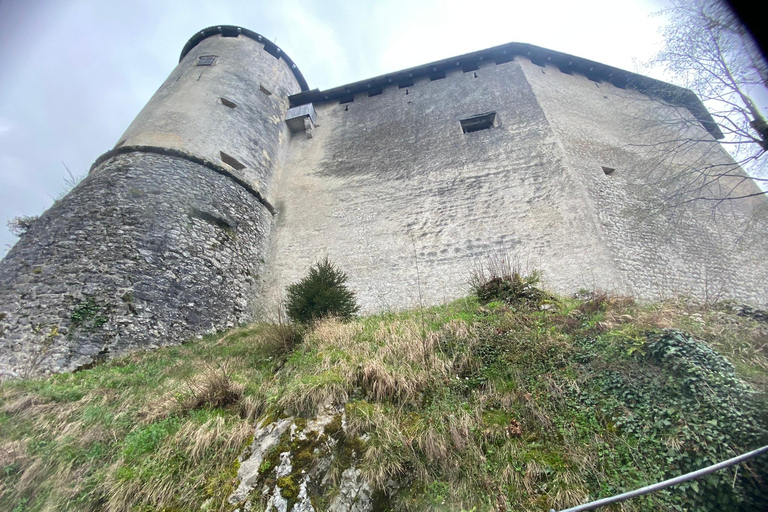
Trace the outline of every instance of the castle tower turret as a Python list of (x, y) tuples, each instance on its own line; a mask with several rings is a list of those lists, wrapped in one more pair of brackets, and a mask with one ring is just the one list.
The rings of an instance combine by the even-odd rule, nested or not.
[(85, 180), (38, 219), (0, 264), (0, 377), (72, 370), (103, 358), (140, 348), (179, 343), (187, 338), (249, 320), (274, 211), (269, 201), (271, 181), (282, 160), (289, 133), (284, 121), (290, 95), (307, 89), (306, 82), (292, 61), (275, 45), (256, 33), (236, 27), (222, 26), (202, 30), (186, 44), (177, 67), (122, 136), (115, 148), (98, 159)]

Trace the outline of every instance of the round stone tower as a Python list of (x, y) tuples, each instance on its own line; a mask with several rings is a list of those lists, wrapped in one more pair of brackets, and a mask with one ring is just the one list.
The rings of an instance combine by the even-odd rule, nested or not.
[(285, 120), (289, 97), (308, 88), (297, 67), (277, 46), (254, 32), (232, 26), (211, 27), (196, 34), (183, 48), (180, 63), (122, 136), (116, 147), (99, 158), (84, 181), (42, 215), (0, 263), (0, 378), (75, 370), (132, 350), (179, 343), (193, 336), (249, 321), (274, 212), (270, 202), (270, 186), (290, 135)]

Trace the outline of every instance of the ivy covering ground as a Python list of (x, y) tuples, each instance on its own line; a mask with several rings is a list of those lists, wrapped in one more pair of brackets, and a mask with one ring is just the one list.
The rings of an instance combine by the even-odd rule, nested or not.
[[(766, 392), (768, 388), (768, 326), (763, 320), (742, 316), (725, 306), (707, 308), (679, 302), (640, 306), (628, 299), (588, 293), (576, 300), (537, 292), (526, 282), (522, 293), (505, 293), (501, 300), (469, 298), (432, 309), (366, 317), (346, 322), (324, 320), (298, 335), (286, 326), (253, 325), (210, 338), (104, 363), (78, 373), (0, 384), (0, 511), (79, 510), (140, 511), (233, 510), (225, 500), (237, 484), (237, 455), (248, 445), (255, 421), (267, 415), (296, 415), (310, 418), (318, 405), (331, 402), (344, 406), (347, 437), (356, 448), (350, 457), (377, 491), (375, 505), (378, 510), (543, 510), (563, 508), (653, 483), (768, 444)], [(621, 510), (729, 511), (768, 510), (768, 462), (764, 458), (625, 503)]]

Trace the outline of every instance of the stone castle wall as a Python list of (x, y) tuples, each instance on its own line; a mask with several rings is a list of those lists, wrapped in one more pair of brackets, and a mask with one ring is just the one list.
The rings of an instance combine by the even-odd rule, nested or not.
[[(738, 178), (710, 180), (709, 176), (733, 165), (733, 160), (716, 140), (684, 108), (674, 107), (630, 89), (622, 89), (606, 82), (595, 82), (582, 75), (568, 75), (552, 65), (541, 67), (521, 58), (525, 75), (562, 147), (568, 167), (587, 192), (588, 203), (595, 213), (599, 229), (615, 268), (620, 272), (622, 284), (616, 291), (651, 300), (687, 295), (709, 300), (731, 298), (755, 304), (766, 304), (768, 300), (768, 268), (763, 255), (768, 254), (768, 201), (763, 197), (718, 203), (704, 198), (747, 195), (758, 191), (755, 182)], [(603, 166), (616, 170), (609, 175), (604, 174)], [(689, 145), (685, 140), (700, 141)]]
[[(702, 158), (709, 163), (733, 163), (712, 137), (686, 109), (673, 106), (638, 91), (564, 72), (552, 65), (537, 65), (520, 56), (505, 64), (483, 63), (476, 72), (449, 71), (444, 79), (433, 81), (425, 75), (408, 88), (386, 87), (381, 95), (356, 94), (352, 103), (330, 101), (316, 104), (318, 127), (310, 140), (300, 133), (292, 136), (289, 156), (277, 185), (277, 228), (272, 241), (265, 307), (271, 308), (287, 285), (301, 278), (311, 263), (327, 255), (348, 273), (366, 311), (437, 303), (465, 295), (471, 268), (504, 253), (517, 258), (525, 268), (542, 270), (546, 286), (568, 294), (581, 288), (606, 290), (652, 300), (686, 294), (708, 299), (729, 298), (765, 304), (768, 267), (760, 260), (768, 249), (766, 199), (721, 204), (715, 211), (712, 202), (702, 201), (672, 209), (665, 194), (690, 178), (660, 185), (661, 181)], [(679, 139), (681, 128), (688, 136), (710, 141), (677, 156), (673, 165), (656, 144), (660, 141)], [(487, 111), (496, 111), (500, 126), (464, 135), (458, 120)], [(608, 176), (602, 167), (616, 169)]]
[[(136, 350), (183, 342), (193, 336), (213, 332), (252, 320), (258, 280), (264, 269), (266, 246), (275, 212), (268, 198), (273, 177), (285, 156), (289, 131), (284, 122), (289, 96), (302, 90), (292, 66), (253, 37), (226, 37), (218, 34), (203, 38), (183, 55), (180, 63), (122, 137), (115, 149), (100, 157), (85, 180), (40, 217), (0, 263), (0, 378), (76, 370), (102, 359)], [(200, 56), (216, 56), (212, 66), (198, 66)]]
[[(501, 47), (444, 62), (445, 73), (422, 72), (373, 92), (326, 92), (310, 91), (296, 67), (274, 44), (237, 27), (213, 27), (195, 36), (185, 48), (180, 63), (115, 146), (95, 163), (89, 177), (42, 216), (0, 263), (0, 378), (73, 370), (128, 351), (174, 343), (272, 314), (286, 286), (302, 278), (311, 264), (327, 256), (347, 273), (365, 313), (445, 302), (466, 294), (472, 268), (504, 255), (516, 258), (523, 271), (542, 270), (545, 287), (564, 293), (595, 288), (654, 300), (684, 293), (708, 299), (732, 298), (757, 304), (768, 303), (768, 268), (761, 259), (768, 250), (768, 202), (765, 198), (720, 204), (695, 202), (671, 209), (669, 178), (702, 158), (711, 164), (732, 162), (701, 124), (701, 112), (672, 105), (646, 89), (627, 88), (548, 64), (546, 59), (506, 54)], [(316, 115), (313, 134), (292, 133), (285, 121), (289, 104), (313, 96)], [(657, 142), (678, 137), (680, 133), (704, 141), (670, 159)], [(463, 134), (460, 119), (495, 111), (496, 127)], [(211, 66), (199, 66), (200, 57), (216, 56)]]
[[(464, 295), (472, 265), (492, 254), (519, 254), (523, 264), (543, 270), (551, 286), (562, 291), (592, 286), (614, 287), (619, 276), (601, 239), (594, 212), (584, 207), (584, 192), (568, 169), (562, 150), (517, 61), (499, 65), (490, 62), (473, 71), (451, 70), (443, 80), (417, 79), (413, 87), (390, 86), (379, 96), (356, 95), (352, 103), (328, 102), (316, 105), (318, 126), (310, 140), (300, 133), (292, 137), (289, 155), (276, 187), (277, 224), (269, 262), (268, 297), (276, 298), (286, 285), (301, 278), (310, 264), (326, 255), (347, 272), (366, 312), (419, 305), (419, 287), (423, 302), (432, 304)], [(487, 111), (497, 111), (499, 127), (463, 135), (459, 119)]]
[(5, 314), (0, 359), (0, 373), (23, 375), (40, 371), (72, 371), (101, 358), (180, 341), (250, 320), (250, 305), (265, 253), (264, 244), (272, 221), (270, 212), (251, 194), (225, 176), (185, 159), (138, 152), (115, 156), (89, 175), (73, 192), (50, 208), (15, 245), (0, 265), (0, 303)]

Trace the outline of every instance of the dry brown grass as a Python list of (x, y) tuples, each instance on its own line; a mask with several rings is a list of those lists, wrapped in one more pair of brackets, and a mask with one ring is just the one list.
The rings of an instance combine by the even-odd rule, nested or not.
[[(328, 403), (343, 404), (349, 399), (349, 391), (359, 386), (373, 400), (391, 400), (398, 403), (412, 403), (419, 400), (421, 394), (427, 387), (454, 377), (476, 362), (470, 355), (477, 336), (471, 336), (466, 324), (460, 321), (449, 323), (442, 332), (424, 331), (422, 322), (415, 317), (380, 324), (365, 334), (363, 322), (343, 322), (336, 319), (327, 319), (317, 323), (306, 335), (305, 348), (308, 357), (314, 358), (311, 365), (300, 365), (301, 375), (287, 373), (282, 377), (286, 390), (281, 395), (278, 405), (292, 412), (312, 414), (320, 404)], [(447, 336), (465, 341), (464, 350), (449, 356), (441, 350), (441, 344)]]
[(216, 408), (228, 407), (238, 403), (242, 397), (244, 385), (234, 381), (228, 369), (228, 363), (219, 363), (221, 364), (202, 363), (198, 372), (191, 378), (186, 381), (186, 391), (178, 399), (178, 409), (182, 414), (201, 407)]

